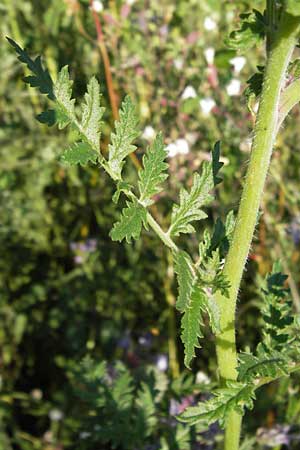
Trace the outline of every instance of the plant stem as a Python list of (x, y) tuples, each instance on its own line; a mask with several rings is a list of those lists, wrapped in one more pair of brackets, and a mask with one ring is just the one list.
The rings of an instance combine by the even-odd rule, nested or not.
[[(244, 186), (232, 242), (225, 264), (224, 273), (231, 285), (228, 299), (220, 294), (216, 295), (221, 313), (221, 333), (217, 338), (216, 347), (220, 377), (222, 382), (237, 379), (237, 357), (235, 335), (235, 318), (236, 302), (242, 276), (256, 225), (264, 187), (277, 130), (279, 101), (287, 67), (294, 48), (296, 44), (296, 39), (300, 29), (299, 19), (291, 16), (283, 12), (277, 31), (274, 35), (268, 55), (259, 109), (255, 125), (251, 157)], [(231, 412), (228, 417), (225, 434), (225, 450), (237, 450), (239, 446), (239, 441), (242, 417), (235, 412)]]
[(149, 225), (162, 241), (162, 242), (174, 252), (178, 252), (178, 248), (174, 242), (169, 236), (169, 235), (162, 230), (160, 226), (155, 220), (150, 213), (147, 212), (147, 221)]

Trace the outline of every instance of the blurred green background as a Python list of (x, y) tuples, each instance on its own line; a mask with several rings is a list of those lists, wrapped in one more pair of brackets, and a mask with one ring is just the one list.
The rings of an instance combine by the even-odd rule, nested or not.
[[(237, 23), (238, 15), (253, 8), (263, 9), (264, 1), (172, 0), (110, 0), (93, 2), (73, 0), (0, 0), (0, 45), (1, 70), (0, 91), (0, 349), (0, 450), (45, 450), (151, 450), (218, 449), (223, 432), (216, 425), (204, 434), (199, 427), (190, 429), (177, 423), (175, 416), (186, 406), (208, 396), (217, 379), (213, 338), (208, 331), (192, 371), (184, 370), (178, 317), (174, 309), (176, 290), (171, 259), (151, 232), (143, 232), (142, 239), (130, 245), (111, 242), (108, 234), (120, 210), (111, 200), (114, 185), (97, 167), (66, 167), (58, 160), (73, 131), (59, 132), (37, 122), (35, 117), (43, 108), (45, 100), (23, 83), (23, 69), (4, 37), (9, 35), (33, 55), (41, 54), (53, 78), (60, 67), (67, 64), (74, 82), (74, 97), (83, 97), (88, 79), (95, 74), (101, 84), (106, 112), (104, 118), (103, 153), (114, 122), (114, 110), (127, 92), (134, 99), (141, 118), (137, 157), (139, 162), (146, 147), (158, 130), (163, 132), (169, 154), (170, 176), (155, 212), (166, 222), (181, 185), (189, 185), (193, 171), (197, 170), (217, 140), (222, 141), (223, 181), (209, 214), (210, 220), (237, 208), (249, 155), (253, 117), (248, 109), (244, 92), (248, 80), (264, 57), (264, 48), (257, 48), (239, 55), (225, 47), (224, 40)], [(299, 165), (300, 116), (298, 106), (289, 117), (277, 140), (262, 209), (262, 215), (252, 247), (240, 296), (238, 313), (238, 347), (243, 350), (256, 344), (260, 334), (259, 285), (275, 259), (280, 259), (287, 274), (295, 311), (300, 312), (299, 275), (300, 212)], [(290, 382), (284, 380), (260, 390), (254, 412), (246, 416), (243, 449), (300, 449), (300, 416), (299, 381), (295, 374)], [(193, 253), (198, 249), (196, 238), (181, 242)], [(128, 179), (135, 177), (137, 161), (126, 169)]]

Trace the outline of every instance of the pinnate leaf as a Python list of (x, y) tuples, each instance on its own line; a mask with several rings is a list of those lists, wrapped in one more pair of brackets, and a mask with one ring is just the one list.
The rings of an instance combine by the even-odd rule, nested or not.
[(219, 389), (214, 392), (214, 397), (205, 402), (200, 403), (196, 406), (187, 408), (178, 418), (181, 421), (192, 425), (200, 422), (208, 426), (218, 420), (222, 427), (224, 426), (229, 412), (234, 410), (242, 414), (245, 407), (249, 409), (253, 409), (253, 401), (255, 397), (254, 391), (255, 387), (251, 384), (234, 381), (227, 381), (226, 387)]
[(276, 378), (280, 374), (287, 374), (288, 361), (283, 352), (278, 352), (275, 350), (268, 351), (263, 344), (259, 344), (256, 356), (250, 353), (239, 353), (239, 359), (238, 372), (239, 374), (238, 379), (241, 381), (250, 381), (257, 377), (267, 377)]
[(192, 269), (193, 264), (191, 259), (187, 253), (183, 251), (179, 251), (175, 256), (174, 260), (175, 264), (174, 268), (177, 275), (177, 279), (179, 288), (178, 299), (177, 297), (176, 307), (179, 311), (183, 312), (187, 305), (189, 301), (193, 287), (194, 277)]
[(115, 124), (115, 132), (112, 133), (111, 138), (111, 143), (109, 146), (109, 159), (108, 163), (112, 174), (116, 179), (121, 179), (121, 174), (125, 158), (137, 148), (132, 143), (137, 137), (139, 133), (137, 129), (138, 123), (138, 117), (134, 106), (129, 96), (127, 96), (123, 102), (119, 113), (120, 119)]
[(212, 161), (203, 163), (201, 175), (194, 173), (193, 182), (190, 192), (189, 192), (182, 188), (180, 192), (180, 200), (179, 205), (174, 205), (171, 218), (171, 225), (168, 233), (173, 236), (177, 236), (182, 233), (190, 233), (195, 231), (194, 227), (190, 223), (194, 221), (203, 219), (207, 217), (207, 214), (201, 209), (210, 203), (214, 199), (210, 192), (216, 184), (220, 182), (220, 180), (217, 176), (218, 171), (222, 165), (219, 161), (219, 144), (216, 144), (214, 151), (212, 153)]
[(18, 54), (19, 55), (18, 59), (28, 67), (28, 69), (34, 74), (24, 78), (24, 81), (32, 87), (39, 88), (40, 92), (47, 95), (49, 99), (54, 100), (55, 98), (53, 90), (53, 82), (49, 73), (48, 70), (43, 68), (40, 56), (33, 60), (28, 54), (25, 49), (22, 49), (16, 42), (11, 39), (7, 37), (8, 42), (12, 45)]
[(93, 163), (97, 162), (98, 155), (96, 151), (92, 148), (91, 148), (89, 144), (85, 142), (78, 142), (69, 147), (69, 149), (65, 150), (60, 159), (65, 163), (69, 165), (74, 165), (78, 164), (85, 165), (90, 161)]
[(203, 318), (204, 313), (207, 313), (210, 319), (210, 323), (213, 331), (217, 333), (220, 327), (220, 314), (218, 306), (213, 297), (207, 292), (197, 271), (193, 266), (192, 260), (187, 253), (183, 251), (179, 251), (175, 256), (175, 270), (177, 277), (179, 288), (179, 294), (176, 304), (176, 308), (183, 313), (181, 325), (182, 329), (181, 339), (184, 345), (185, 360), (185, 364), (188, 368), (195, 354), (194, 347), (200, 347), (198, 339), (204, 336), (200, 328), (204, 325)]
[(69, 74), (68, 67), (64, 66), (59, 73), (58, 78), (54, 86), (54, 91), (55, 97), (57, 101), (56, 114), (56, 118), (59, 128), (61, 129), (67, 126), (71, 122), (76, 120), (75, 111), (75, 106), (74, 108), (75, 101), (72, 97), (72, 89), (73, 81), (70, 79)]
[(127, 207), (123, 209), (122, 214), (119, 221), (114, 224), (113, 228), (110, 233), (110, 235), (113, 241), (122, 241), (124, 238), (129, 244), (132, 238), (134, 239), (138, 239), (140, 235), (143, 224), (146, 228), (147, 222), (147, 213), (144, 207), (138, 203), (134, 200), (127, 203)]
[(254, 10), (249, 13), (245, 13), (240, 15), (241, 23), (241, 28), (232, 32), (229, 37), (226, 41), (227, 46), (232, 49), (237, 50), (245, 51), (251, 48), (257, 44), (260, 40), (264, 38), (266, 26), (265, 25), (264, 17), (258, 10)]
[(204, 293), (200, 287), (195, 284), (190, 296), (189, 301), (184, 311), (181, 324), (182, 328), (182, 332), (181, 336), (184, 347), (184, 351), (185, 355), (184, 360), (186, 367), (190, 368), (191, 361), (195, 355), (195, 347), (200, 347), (199, 342), (199, 338), (203, 337), (201, 330), (201, 328), (204, 324), (202, 318), (202, 314), (205, 309), (206, 305), (206, 297)]
[(99, 83), (94, 76), (89, 82), (87, 88), (87, 92), (85, 95), (85, 103), (83, 104), (82, 123), (82, 129), (85, 136), (88, 141), (92, 144), (93, 148), (99, 148), (101, 119), (103, 115), (105, 109), (102, 107), (100, 107), (100, 100), (101, 96)]
[(160, 192), (161, 188), (160, 184), (169, 176), (165, 171), (168, 169), (168, 164), (164, 162), (167, 155), (166, 151), (164, 147), (163, 138), (161, 133), (159, 133), (143, 158), (143, 169), (139, 171), (139, 179), (140, 201), (146, 206), (153, 204), (152, 196)]

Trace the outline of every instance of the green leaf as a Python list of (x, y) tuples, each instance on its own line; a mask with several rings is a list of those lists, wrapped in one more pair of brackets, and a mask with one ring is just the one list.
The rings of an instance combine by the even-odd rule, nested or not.
[(230, 211), (227, 216), (225, 224), (218, 218), (215, 224), (212, 237), (211, 236), (211, 241), (209, 249), (207, 253), (210, 254), (219, 248), (220, 258), (224, 258), (226, 256), (229, 249), (230, 242), (231, 242), (235, 224), (235, 220), (233, 211)]
[(37, 115), (36, 118), (39, 122), (46, 124), (50, 127), (56, 124), (56, 114), (55, 110), (47, 110)]
[(250, 381), (257, 377), (264, 377), (277, 378), (280, 373), (280, 375), (288, 373), (287, 369), (288, 367), (288, 362), (283, 352), (278, 352), (274, 350), (269, 351), (263, 344), (259, 344), (257, 348), (256, 356), (250, 353), (239, 353), (239, 364), (237, 368), (239, 374), (238, 379), (240, 381)]
[(182, 332), (181, 337), (184, 345), (184, 349), (185, 355), (184, 360), (186, 367), (190, 368), (191, 361), (195, 355), (195, 347), (200, 348), (199, 342), (199, 338), (203, 337), (201, 330), (201, 326), (203, 326), (202, 315), (201, 313), (205, 310), (206, 304), (206, 298), (201, 288), (200, 289), (196, 284), (193, 289), (184, 313), (182, 320)]
[(269, 348), (274, 350), (289, 352), (289, 345), (288, 345), (292, 338), (290, 335), (290, 328), (294, 320), (292, 312), (292, 305), (291, 301), (288, 297), (289, 291), (283, 286), (288, 276), (281, 274), (281, 266), (275, 263), (271, 274), (267, 276), (262, 291), (263, 300), (262, 307), (262, 313), (264, 324), (263, 332), (264, 338), (263, 343)]
[(212, 154), (212, 162), (203, 162), (201, 175), (194, 173), (193, 182), (190, 192), (187, 192), (183, 187), (180, 192), (180, 201), (179, 205), (174, 205), (171, 218), (171, 225), (168, 233), (173, 236), (177, 236), (181, 233), (190, 233), (195, 231), (194, 227), (189, 223), (194, 221), (203, 219), (207, 217), (207, 214), (201, 208), (209, 204), (213, 200), (213, 196), (209, 194), (209, 193), (220, 180), (217, 176), (218, 171), (222, 165), (219, 161), (219, 156), (220, 150), (219, 143), (217, 143)]
[(132, 143), (137, 137), (139, 133), (137, 129), (138, 123), (138, 119), (135, 108), (129, 96), (127, 96), (123, 102), (120, 112), (119, 111), (120, 119), (115, 124), (115, 132), (112, 133), (111, 138), (111, 144), (109, 144), (109, 159), (108, 164), (112, 173), (116, 179), (121, 179), (121, 174), (125, 158), (137, 148)]
[(143, 381), (140, 388), (137, 393), (136, 403), (138, 407), (137, 422), (140, 434), (145, 437), (150, 436), (154, 429), (157, 423), (157, 416), (155, 406), (155, 394), (151, 388)]
[(140, 201), (146, 206), (153, 204), (152, 196), (158, 193), (162, 190), (160, 184), (169, 176), (165, 172), (168, 168), (168, 164), (164, 162), (167, 155), (164, 145), (162, 134), (159, 133), (143, 158), (143, 169), (139, 171), (139, 179)]
[(201, 329), (203, 325), (203, 321), (202, 317), (204, 313), (208, 314), (211, 327), (214, 333), (220, 332), (220, 313), (218, 305), (209, 290), (216, 280), (212, 279), (209, 283), (205, 284), (197, 267), (193, 268), (193, 262), (187, 253), (183, 251), (178, 251), (174, 257), (175, 265), (175, 270), (179, 287), (179, 291), (177, 300), (176, 307), (183, 315), (181, 324), (182, 330), (181, 338), (184, 345), (185, 355), (185, 364), (189, 369), (192, 358), (195, 356), (194, 347), (200, 347), (198, 339), (203, 336)]
[(231, 33), (229, 37), (226, 41), (227, 46), (232, 49), (237, 50), (244, 51), (248, 50), (254, 46), (258, 44), (258, 42), (264, 38), (265, 34), (266, 27), (263, 15), (258, 11), (254, 9), (251, 13), (240, 14), (241, 24), (240, 29), (236, 30)]
[(221, 144), (219, 140), (214, 146), (213, 150), (212, 151), (212, 166), (213, 176), (214, 186), (222, 182), (222, 178), (218, 177), (219, 172), (222, 167), (225, 163), (220, 162), (220, 158)]
[(262, 88), (264, 75), (265, 66), (257, 66), (257, 68), (258, 72), (254, 73), (247, 81), (247, 85), (248, 85), (244, 92), (244, 94), (247, 100), (247, 104), (248, 108), (251, 113), (251, 114), (255, 114), (253, 110), (253, 105), (262, 92)]
[(200, 403), (196, 406), (187, 408), (177, 419), (181, 421), (193, 425), (198, 423), (202, 423), (207, 426), (219, 420), (220, 425), (223, 427), (230, 411), (234, 410), (242, 414), (243, 414), (244, 408), (252, 409), (255, 396), (254, 392), (255, 386), (251, 384), (244, 383), (233, 381), (227, 381), (225, 388), (219, 389), (214, 392), (214, 397), (205, 402)]
[(98, 148), (100, 141), (100, 131), (101, 121), (105, 108), (100, 107), (100, 100), (101, 96), (99, 83), (94, 76), (89, 82), (87, 88), (87, 92), (85, 95), (85, 103), (83, 104), (82, 123), (82, 132), (85, 136), (88, 141), (92, 144), (93, 148)]
[(23, 50), (16, 42), (11, 39), (7, 37), (8, 42), (12, 45), (18, 54), (19, 55), (18, 59), (27, 66), (29, 70), (33, 73), (33, 75), (25, 77), (24, 80), (27, 83), (32, 87), (37, 87), (41, 93), (46, 94), (50, 100), (55, 100), (55, 96), (53, 90), (53, 82), (47, 69), (43, 68), (40, 56), (33, 60), (27, 53), (25, 49)]
[(294, 16), (300, 16), (300, 0), (286, 0), (285, 8), (286, 12)]
[(127, 207), (123, 209), (119, 222), (115, 223), (112, 230), (111, 229), (110, 235), (113, 241), (121, 241), (125, 238), (128, 243), (130, 243), (132, 238), (134, 239), (138, 239), (140, 235), (143, 224), (146, 228), (147, 224), (147, 213), (144, 207), (133, 200), (133, 201), (127, 203)]
[(88, 143), (84, 142), (80, 142), (72, 144), (69, 149), (65, 150), (61, 157), (61, 161), (69, 165), (74, 165), (78, 164), (85, 165), (90, 161), (93, 163), (97, 162), (98, 155), (96, 151), (92, 149)]
[(73, 82), (69, 76), (68, 67), (64, 66), (59, 73), (58, 78), (54, 86), (54, 92), (56, 99), (58, 103), (56, 110), (57, 117), (56, 117), (59, 129), (66, 127), (69, 123), (76, 120), (74, 104), (75, 104), (75, 100), (71, 98), (72, 96), (72, 88)]
[(191, 259), (187, 253), (183, 251), (176, 252), (174, 259), (174, 269), (177, 275), (177, 279), (179, 287), (179, 293), (176, 304), (176, 308), (180, 311), (183, 312), (188, 305), (192, 290), (193, 289), (194, 275), (192, 270), (193, 264)]
[(221, 318), (220, 314), (220, 310), (218, 305), (214, 297), (212, 295), (211, 297), (206, 299), (205, 308), (209, 316), (210, 322), (211, 327), (214, 334), (219, 334), (221, 330), (220, 325), (220, 318)]

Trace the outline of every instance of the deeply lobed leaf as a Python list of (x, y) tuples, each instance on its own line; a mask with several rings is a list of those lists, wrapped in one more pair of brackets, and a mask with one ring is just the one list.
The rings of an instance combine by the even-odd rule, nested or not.
[(115, 124), (115, 132), (112, 133), (111, 138), (111, 144), (109, 144), (109, 159), (108, 164), (111, 172), (115, 179), (121, 179), (121, 174), (124, 163), (124, 159), (137, 148), (132, 143), (137, 137), (139, 133), (137, 128), (138, 124), (138, 119), (135, 108), (129, 96), (127, 96), (123, 102), (119, 113), (120, 119)]
[(139, 179), (140, 201), (146, 206), (153, 204), (152, 196), (158, 193), (162, 190), (160, 185), (169, 175), (165, 172), (168, 168), (168, 164), (164, 162), (166, 158), (167, 154), (164, 146), (162, 134), (159, 133), (143, 158), (143, 169), (139, 171)]
[(29, 56), (25, 49), (23, 49), (14, 41), (10, 38), (7, 37), (8, 42), (12, 45), (18, 54), (19, 55), (18, 59), (27, 66), (29, 70), (33, 73), (33, 75), (25, 77), (24, 80), (27, 83), (32, 87), (39, 88), (40, 92), (47, 95), (49, 99), (54, 100), (55, 96), (53, 90), (53, 82), (50, 75), (48, 70), (43, 68), (40, 56), (39, 56), (34, 60)]
[(184, 311), (181, 324), (182, 328), (182, 332), (181, 336), (184, 347), (184, 354), (185, 352), (184, 360), (186, 367), (190, 367), (191, 361), (195, 355), (195, 347), (200, 347), (199, 342), (199, 338), (203, 337), (201, 330), (201, 328), (204, 324), (202, 318), (202, 314), (205, 310), (206, 304), (206, 297), (204, 293), (200, 287), (195, 284), (193, 288), (190, 296), (189, 301)]
[(203, 219), (207, 217), (207, 214), (201, 209), (210, 203), (214, 199), (210, 192), (216, 184), (220, 182), (220, 180), (217, 175), (219, 170), (223, 164), (219, 162), (219, 153), (220, 155), (219, 143), (217, 143), (212, 154), (212, 162), (203, 162), (201, 175), (194, 173), (193, 182), (190, 192), (187, 192), (183, 187), (180, 192), (180, 201), (179, 205), (174, 205), (171, 218), (171, 225), (168, 233), (173, 236), (177, 236), (183, 233), (190, 233), (195, 231), (194, 227), (190, 223), (194, 221)]
[(229, 37), (226, 41), (227, 46), (232, 49), (244, 51), (248, 50), (257, 44), (261, 40), (264, 38), (265, 33), (266, 29), (266, 25), (264, 20), (264, 16), (257, 10), (253, 10), (252, 12), (243, 14), (240, 15), (241, 23), (240, 29), (236, 30), (231, 33)]
[(93, 164), (97, 162), (98, 155), (96, 151), (92, 148), (91, 148), (89, 144), (85, 142), (78, 142), (69, 147), (69, 149), (65, 150), (60, 159), (66, 164), (71, 165), (81, 164), (79, 165), (86, 165), (90, 160)]
[(224, 426), (226, 419), (230, 411), (234, 410), (240, 413), (243, 413), (244, 408), (253, 409), (253, 401), (255, 397), (254, 391), (255, 387), (251, 384), (234, 381), (227, 381), (226, 387), (217, 390), (213, 393), (214, 397), (207, 401), (200, 403), (196, 406), (187, 408), (178, 418), (181, 421), (193, 425), (197, 423), (202, 423), (207, 426), (219, 420), (220, 425)]
[(187, 253), (183, 251), (179, 251), (175, 256), (174, 261), (175, 263), (174, 268), (177, 275), (177, 279), (179, 287), (179, 292), (176, 304), (176, 308), (180, 311), (183, 312), (187, 306), (192, 292), (194, 280), (194, 275), (192, 269), (193, 264), (191, 258)]
[(179, 251), (175, 256), (175, 270), (177, 277), (179, 288), (179, 295), (176, 303), (176, 307), (183, 315), (181, 324), (182, 330), (181, 338), (184, 345), (185, 360), (185, 364), (188, 368), (195, 354), (194, 347), (200, 347), (199, 342), (199, 338), (204, 337), (201, 328), (204, 324), (203, 317), (204, 313), (208, 314), (213, 332), (219, 332), (220, 322), (220, 314), (218, 305), (212, 296), (207, 292), (206, 287), (203, 283), (196, 269), (193, 268), (193, 264), (191, 259), (187, 253), (183, 251)]
[(56, 113), (56, 121), (60, 129), (62, 129), (72, 122), (76, 121), (75, 110), (75, 101), (72, 97), (72, 90), (73, 82), (70, 78), (68, 68), (67, 66), (64, 66), (59, 73), (58, 78), (54, 86), (54, 92), (57, 103), (57, 105), (55, 109)]
[(110, 235), (113, 241), (122, 241), (124, 238), (129, 244), (132, 238), (134, 239), (138, 239), (140, 235), (143, 224), (146, 228), (147, 224), (147, 213), (144, 207), (135, 201), (134, 200), (127, 203), (127, 207), (123, 209), (122, 214), (119, 221), (114, 224), (113, 228), (110, 233)]
[(265, 377), (276, 378), (280, 375), (288, 373), (287, 369), (288, 367), (288, 361), (284, 353), (273, 350), (269, 350), (260, 344), (258, 347), (256, 356), (250, 353), (239, 353), (238, 377), (239, 381), (250, 381), (257, 377)]
[(88, 84), (87, 88), (87, 92), (85, 95), (85, 102), (82, 109), (82, 130), (87, 140), (92, 144), (94, 148), (98, 148), (100, 140), (100, 131), (101, 121), (105, 108), (100, 107), (100, 101), (101, 97), (99, 84), (96, 78), (92, 77)]

